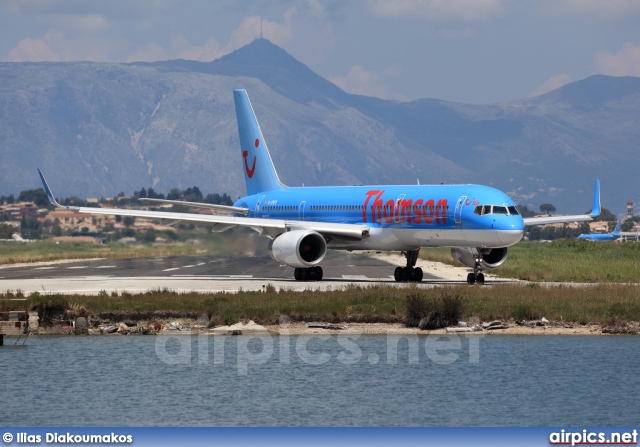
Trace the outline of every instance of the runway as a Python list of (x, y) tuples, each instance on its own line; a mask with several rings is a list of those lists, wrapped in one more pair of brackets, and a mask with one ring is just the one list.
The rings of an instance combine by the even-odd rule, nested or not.
[[(370, 256), (345, 253), (333, 253), (323, 261), (324, 279), (318, 282), (305, 282), (295, 281), (292, 267), (282, 265), (268, 257), (166, 257), (127, 259), (106, 259), (58, 262), (0, 267), (0, 291), (20, 290), (27, 294), (34, 293), (96, 294), (103, 290), (107, 292), (118, 291), (138, 292), (166, 288), (177, 291), (189, 291), (212, 292), (246, 290), (260, 290), (270, 284), (277, 288), (284, 288), (294, 290), (340, 288), (351, 284), (366, 285), (383, 283), (394, 286), (393, 272), (396, 265)], [(425, 270), (422, 286), (450, 281)]]

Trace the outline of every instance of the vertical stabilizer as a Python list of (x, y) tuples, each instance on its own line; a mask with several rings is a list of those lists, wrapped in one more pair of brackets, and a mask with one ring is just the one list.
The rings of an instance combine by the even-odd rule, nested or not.
[(284, 186), (280, 181), (276, 172), (265, 141), (247, 94), (244, 89), (234, 90), (234, 97), (244, 173), (247, 191), (247, 195), (253, 195), (261, 192), (283, 188)]
[(621, 225), (622, 219), (620, 218), (618, 218), (617, 223), (613, 231), (613, 233), (619, 233), (621, 230)]

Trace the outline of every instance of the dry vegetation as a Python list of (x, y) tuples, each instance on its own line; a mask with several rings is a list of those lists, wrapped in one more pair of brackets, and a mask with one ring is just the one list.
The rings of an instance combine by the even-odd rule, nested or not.
[[(29, 307), (33, 309), (82, 309), (87, 313), (101, 319), (128, 320), (147, 320), (155, 318), (194, 317), (205, 314), (218, 324), (248, 319), (264, 324), (275, 324), (283, 314), (293, 321), (361, 322), (402, 322), (410, 324), (418, 322), (430, 312), (442, 310), (442, 315), (432, 317), (445, 319), (452, 324), (454, 320), (476, 317), (483, 321), (498, 319), (514, 320), (546, 318), (552, 320), (585, 324), (607, 324), (613, 319), (623, 321), (640, 321), (640, 288), (635, 285), (596, 285), (585, 287), (543, 287), (532, 285), (504, 285), (488, 287), (455, 286), (438, 288), (396, 287), (390, 286), (348, 287), (343, 290), (298, 292), (267, 287), (265, 292), (213, 293), (179, 293), (166, 290), (152, 290), (142, 294), (118, 293), (102, 293), (98, 296), (62, 295), (41, 295), (37, 293), (30, 296)], [(435, 305), (425, 308), (416, 300), (424, 300)], [(21, 306), (20, 302), (5, 302), (4, 306)], [(15, 296), (16, 292), (9, 292), (0, 297), (6, 298)]]

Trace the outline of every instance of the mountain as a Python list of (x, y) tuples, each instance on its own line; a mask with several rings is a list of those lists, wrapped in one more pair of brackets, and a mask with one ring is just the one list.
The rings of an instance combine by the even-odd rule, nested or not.
[(0, 63), (0, 193), (5, 195), (40, 186), (34, 169), (41, 166), (57, 196), (109, 197), (123, 191), (126, 195), (145, 186), (167, 193), (168, 188), (198, 186), (204, 192), (228, 192), (233, 198), (245, 194), (232, 93), (235, 88), (247, 89), (281, 179), (291, 185), (402, 183), (483, 183), (507, 191), (516, 201), (534, 208), (545, 202), (554, 204), (560, 213), (585, 212), (590, 205), (594, 178), (601, 178), (603, 206), (620, 214), (629, 198), (640, 202), (640, 186), (635, 167), (640, 134), (640, 78), (595, 76), (565, 86), (541, 96), (500, 104), (477, 106), (427, 99), (399, 102), (348, 94), (267, 40), (260, 39), (213, 62), (177, 60), (149, 63), (120, 64), (84, 62), (66, 63)]

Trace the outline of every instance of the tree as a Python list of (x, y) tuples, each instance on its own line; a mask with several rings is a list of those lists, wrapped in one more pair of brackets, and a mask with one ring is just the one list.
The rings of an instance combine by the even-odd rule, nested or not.
[(8, 195), (10, 196), (0, 196), (0, 204), (6, 203), (7, 204), (12, 204), (15, 202), (15, 198), (13, 194)]
[(182, 198), (182, 191), (177, 188), (172, 188), (167, 196), (167, 199), (170, 200), (178, 200)]
[(35, 189), (27, 190), (20, 192), (18, 199), (19, 202), (31, 202), (35, 203), (38, 207), (43, 208), (50, 204), (47, 196), (43, 188), (39, 188)]
[(183, 192), (183, 196), (186, 201), (195, 202), (202, 202), (203, 200), (203, 196), (200, 190), (197, 186), (192, 187), (194, 188), (188, 188), (184, 191)]
[(0, 224), (0, 239), (11, 239), (12, 235), (16, 232), (15, 228), (11, 225), (7, 224)]
[(126, 227), (130, 227), (130, 226), (134, 225), (135, 221), (135, 216), (124, 216), (123, 218), (123, 222)]
[(633, 216), (623, 221), (621, 227), (621, 231), (626, 232), (628, 232), (632, 230), (635, 223), (640, 222), (640, 216)]
[(523, 218), (530, 217), (534, 217), (536, 213), (533, 210), (529, 210), (527, 206), (525, 205), (517, 205), (517, 207), (519, 211)]
[(542, 213), (550, 214), (551, 213), (556, 211), (556, 207), (553, 205), (549, 203), (543, 203), (545, 204), (541, 204), (539, 208)]
[[(617, 222), (617, 217), (609, 210), (605, 208), (602, 208), (601, 211), (600, 215), (595, 218), (594, 217), (594, 221), (604, 221), (611, 222), (609, 221)], [(590, 214), (590, 211), (586, 212)]]

